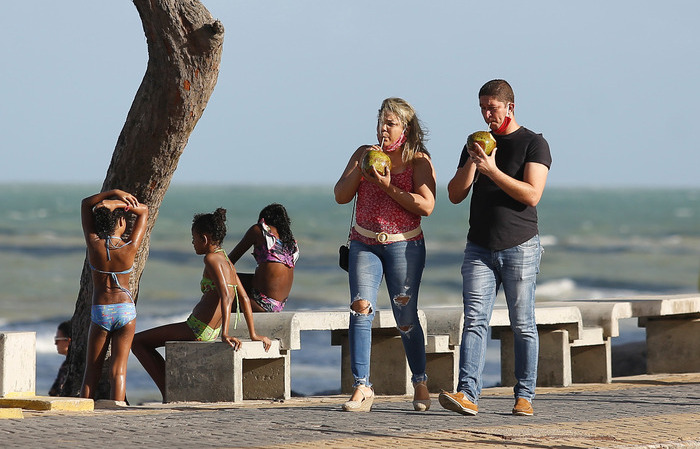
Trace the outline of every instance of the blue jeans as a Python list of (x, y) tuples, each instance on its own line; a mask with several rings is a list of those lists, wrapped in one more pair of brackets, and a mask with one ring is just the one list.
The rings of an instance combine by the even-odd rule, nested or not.
[(514, 396), (532, 401), (535, 395), (539, 342), (535, 316), (535, 299), (536, 277), (538, 273), (542, 250), (538, 235), (517, 246), (499, 251), (493, 251), (469, 242), (467, 243), (462, 268), (463, 284), (464, 324), (461, 343), (459, 380), (458, 391), (462, 391), (472, 402), (477, 403), (482, 387), (482, 377), (485, 361), (489, 323), (499, 286), (503, 286), (509, 313), (511, 328), (514, 333), (514, 359), (516, 384), (514, 388)]
[(376, 245), (367, 245), (354, 239), (350, 244), (349, 259), (349, 284), (352, 303), (358, 300), (368, 301), (371, 307), (361, 312), (351, 310), (349, 332), (350, 361), (355, 387), (359, 385), (371, 386), (369, 379), (372, 330), (372, 322), (376, 312), (377, 294), (383, 276), (385, 277), (393, 314), (399, 330), (414, 383), (426, 380), (426, 362), (424, 333), (418, 318), (418, 294), (426, 257), (424, 240), (407, 241)]

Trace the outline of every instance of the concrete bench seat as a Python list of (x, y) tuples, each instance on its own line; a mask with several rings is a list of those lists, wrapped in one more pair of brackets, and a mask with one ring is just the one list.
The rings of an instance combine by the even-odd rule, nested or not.
[[(549, 306), (545, 303), (537, 305), (535, 315), (540, 342), (538, 377), (538, 386), (567, 386), (574, 382), (610, 382), (611, 376), (610, 346), (603, 336), (603, 330), (597, 326), (585, 327), (580, 310), (574, 306)], [(452, 350), (454, 368), (453, 389), (457, 387), (459, 366), (459, 348), (464, 321), (463, 306), (447, 306), (422, 309), (426, 316), (428, 330), (430, 335), (446, 335)], [(507, 308), (501, 306), (494, 308), (489, 324), (492, 330), (492, 338), (501, 340), (501, 384), (505, 386), (515, 385), (514, 368), (513, 334), (510, 328)], [(596, 370), (589, 366), (592, 359), (596, 359)]]
[[(301, 350), (301, 331), (322, 331), (347, 330), (349, 325), (349, 310), (333, 309), (332, 310), (286, 311), (275, 313), (257, 313), (253, 314), (256, 333), (267, 336), (272, 339), (279, 340), (281, 350)], [(237, 329), (230, 329), (229, 334), (238, 338), (248, 338), (249, 334), (246, 322), (242, 320), (238, 325)], [(375, 323), (376, 328), (381, 323)]]
[(280, 341), (273, 340), (269, 351), (265, 351), (262, 342), (244, 341), (237, 351), (224, 342), (177, 341), (165, 342), (166, 374), (166, 388), (164, 402), (181, 402), (185, 401), (204, 402), (240, 402), (246, 399), (286, 399), (290, 397), (290, 359), (288, 351), (280, 349)]
[(618, 337), (620, 334), (619, 320), (633, 318), (632, 305), (630, 302), (623, 300), (617, 301), (592, 299), (594, 300), (581, 300), (559, 301), (546, 302), (545, 304), (556, 307), (559, 306), (574, 306), (578, 308), (581, 314), (584, 326), (592, 327), (594, 326), (602, 328), (604, 337)]
[(700, 352), (697, 348), (697, 343), (700, 339), (700, 293), (675, 295), (653, 295), (617, 298), (596, 299), (597, 303), (629, 304), (631, 311), (631, 317), (638, 318), (638, 327), (644, 327), (646, 332), (647, 364), (647, 374), (700, 372)]

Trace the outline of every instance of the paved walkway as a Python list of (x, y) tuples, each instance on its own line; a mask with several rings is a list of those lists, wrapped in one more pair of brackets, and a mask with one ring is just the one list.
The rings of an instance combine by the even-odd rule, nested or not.
[(345, 396), (296, 398), (283, 402), (248, 401), (242, 404), (221, 403), (213, 404), (156, 404), (81, 412), (24, 410), (22, 419), (0, 419), (0, 447), (45, 448), (109, 447), (224, 448), (230, 447), (283, 448), (436, 448), (440, 447), (579, 448), (673, 448), (700, 447), (700, 373), (672, 375), (649, 375), (615, 379), (612, 384), (582, 384), (564, 388), (540, 388), (534, 403), (535, 415), (531, 417), (516, 417), (509, 414), (513, 404), (509, 388), (491, 388), (484, 391), (478, 416), (464, 416), (442, 409), (434, 396), (432, 408), (426, 413), (413, 412), (409, 397), (377, 397), (372, 413), (347, 413), (339, 411)]

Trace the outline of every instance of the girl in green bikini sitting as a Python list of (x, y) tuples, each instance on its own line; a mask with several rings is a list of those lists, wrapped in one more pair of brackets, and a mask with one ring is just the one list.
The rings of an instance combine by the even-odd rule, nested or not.
[(266, 351), (271, 347), (270, 338), (256, 334), (253, 321), (253, 315), (249, 299), (242, 287), (235, 269), (221, 245), (226, 235), (226, 209), (219, 208), (213, 213), (195, 215), (192, 226), (192, 241), (196, 254), (203, 255), (205, 267), (201, 283), (202, 296), (186, 321), (162, 326), (137, 333), (134, 337), (132, 351), (164, 395), (165, 391), (165, 360), (155, 348), (163, 347), (166, 341), (213, 341), (220, 339), (238, 351), (241, 344), (240, 340), (228, 335), (232, 304), (235, 302), (236, 324), (241, 310), (247, 323), (251, 340), (262, 341)]

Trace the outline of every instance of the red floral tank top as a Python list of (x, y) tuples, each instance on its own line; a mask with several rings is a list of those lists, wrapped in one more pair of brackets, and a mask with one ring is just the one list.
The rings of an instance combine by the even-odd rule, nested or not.
[[(356, 215), (356, 222), (359, 226), (377, 233), (384, 232), (391, 234), (403, 233), (417, 228), (421, 222), (421, 216), (408, 211), (380, 189), (377, 185), (362, 179), (357, 192)], [(413, 168), (409, 164), (402, 173), (391, 176), (391, 184), (404, 191), (413, 192)], [(362, 236), (353, 228), (351, 235), (351, 240), (358, 240), (368, 245), (382, 244), (375, 239)], [(424, 238), (422, 233), (409, 240), (418, 240)]]

